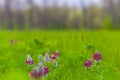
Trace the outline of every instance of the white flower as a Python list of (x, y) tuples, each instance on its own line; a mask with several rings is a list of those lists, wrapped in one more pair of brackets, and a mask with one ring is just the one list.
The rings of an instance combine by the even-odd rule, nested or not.
[(47, 63), (48, 62), (50, 61), (50, 57), (48, 53), (46, 53), (44, 59)]
[(38, 64), (40, 62), (44, 62), (44, 60), (42, 54), (39, 54), (38, 57)]
[(28, 53), (27, 57), (27, 61), (32, 61), (32, 58)]
[(39, 62), (37, 69), (38, 67), (38, 70), (44, 71), (44, 67), (45, 67), (41, 61), (40, 64)]
[(54, 58), (53, 62), (53, 66), (56, 67), (58, 66), (58, 64), (56, 60)]
[(28, 54), (27, 57), (26, 64), (29, 66), (27, 67), (32, 66), (33, 66), (34, 62), (31, 56)]
[(60, 54), (58, 50), (57, 49), (54, 53), (54, 55), (57, 59), (60, 55)]

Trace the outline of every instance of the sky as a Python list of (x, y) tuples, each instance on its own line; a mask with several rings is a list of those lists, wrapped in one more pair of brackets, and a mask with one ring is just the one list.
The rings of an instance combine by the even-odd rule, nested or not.
[[(79, 1), (81, 0), (57, 0), (57, 3), (59, 6), (63, 6), (61, 5), (65, 4), (71, 7), (76, 7), (74, 6), (79, 7), (80, 7), (80, 2)], [(91, 3), (93, 3), (97, 5), (101, 5), (101, 1), (100, 3), (101, 0), (84, 0), (86, 4), (86, 6), (90, 4)], [(42, 1), (44, 0), (32, 0), (34, 1), (34, 5), (35, 4), (38, 6), (42, 6)], [(19, 5), (23, 8), (26, 6), (27, 0), (19, 0), (21, 4)], [(0, 6), (4, 6), (4, 1), (6, 0), (0, 0)], [(53, 4), (53, 0), (47, 0), (49, 5), (49, 6)], [(15, 3), (13, 4), (14, 6), (15, 8)], [(16, 1), (18, 0), (13, 0)]]

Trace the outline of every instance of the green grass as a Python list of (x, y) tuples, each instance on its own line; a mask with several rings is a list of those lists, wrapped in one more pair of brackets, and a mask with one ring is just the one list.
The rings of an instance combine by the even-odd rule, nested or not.
[[(30, 80), (29, 76), (28, 75), (31, 68), (30, 69), (26, 66), (25, 62), (26, 60), (26, 56), (29, 52), (35, 61), (35, 65), (37, 65), (37, 57), (39, 53), (44, 54), (49, 50), (53, 53), (56, 49), (59, 50), (61, 55), (58, 61), (59, 67), (55, 68), (54, 69), (50, 67), (50, 73), (43, 79), (46, 80), (120, 80), (120, 32), (118, 31), (83, 31), (79, 32), (73, 31), (45, 31), (21, 32), (17, 31), (13, 32), (7, 31), (1, 31), (0, 34), (0, 80)], [(99, 66), (94, 66), (89, 70), (85, 70), (83, 65), (86, 60), (90, 58), (92, 59), (93, 55), (95, 51), (99, 51), (102, 54), (103, 58)], [(11, 39), (13, 39), (17, 41), (17, 43), (13, 45), (9, 44)], [(81, 39), (81, 37), (82, 36), (85, 38)]]

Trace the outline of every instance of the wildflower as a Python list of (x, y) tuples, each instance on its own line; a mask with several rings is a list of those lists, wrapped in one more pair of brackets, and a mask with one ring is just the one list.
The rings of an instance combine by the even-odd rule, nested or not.
[(99, 63), (101, 61), (102, 57), (102, 56), (99, 52), (95, 52), (93, 56), (93, 57), (95, 61), (95, 62)]
[(41, 61), (38, 66), (38, 71), (41, 75), (41, 77), (43, 77), (47, 75), (49, 71), (48, 67), (45, 67)]
[(56, 58), (56, 56), (52, 55), (51, 57), (50, 55), (50, 60), (55, 60)]
[(41, 72), (39, 72), (37, 67), (34, 67), (32, 71), (31, 71), (29, 75), (31, 78), (35, 78), (35, 79), (40, 77), (41, 76)]
[(31, 78), (35, 78), (34, 79), (43, 77), (47, 75), (49, 71), (48, 67), (45, 67), (41, 61), (38, 66), (38, 67), (33, 68), (33, 70), (29, 73), (31, 74), (29, 74)]
[(44, 67), (44, 76), (46, 76), (47, 75), (49, 71), (48, 67)]
[(10, 40), (10, 44), (15, 44), (15, 40)]
[(44, 69), (44, 66), (42, 62), (41, 61), (38, 65), (38, 70), (42, 71), (43, 73)]
[(84, 67), (86, 68), (90, 68), (92, 65), (92, 61), (93, 60), (89, 59), (84, 63)]
[(38, 57), (38, 64), (40, 62), (44, 62), (44, 60), (42, 54), (39, 54)]
[(27, 56), (26, 64), (29, 65), (33, 65), (34, 63), (34, 62), (31, 57), (32, 56), (28, 55)]
[(41, 61), (38, 66), (38, 70), (40, 74), (41, 71), (41, 76), (46, 76), (47, 75), (49, 71), (48, 67), (45, 67)]
[(53, 62), (53, 66), (56, 67), (58, 66), (57, 62), (54, 58)]
[(48, 62), (50, 61), (50, 57), (48, 53), (46, 53), (44, 59), (47, 63)]
[(54, 55), (57, 59), (60, 55), (60, 54), (58, 50), (57, 49), (54, 53)]

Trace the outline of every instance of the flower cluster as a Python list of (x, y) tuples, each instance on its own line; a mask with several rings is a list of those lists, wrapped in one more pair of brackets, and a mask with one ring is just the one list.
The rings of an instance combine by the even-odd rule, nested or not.
[(45, 67), (41, 61), (36, 68), (35, 66), (33, 69), (29, 74), (31, 78), (37, 78), (42, 77), (47, 75), (49, 71), (48, 67)]
[[(38, 66), (33, 68), (31, 72), (29, 74), (30, 77), (34, 79), (39, 78), (46, 76), (49, 72), (49, 68), (44, 65), (47, 63), (52, 62), (54, 67), (57, 67), (58, 63), (57, 65), (57, 59), (60, 55), (59, 51), (57, 49), (52, 56), (50, 51), (49, 51), (44, 55), (46, 56), (42, 56), (42, 54), (39, 54), (38, 57)], [(26, 65), (27, 64), (29, 66), (33, 66), (34, 62), (34, 61), (30, 55), (27, 55)]]
[(29, 66), (33, 66), (34, 62), (31, 56), (28, 54), (27, 57), (26, 64)]
[[(99, 52), (95, 52), (93, 56), (93, 58), (96, 63), (100, 63), (101, 62), (102, 56)], [(86, 62), (85, 60), (84, 67), (88, 69), (89, 68), (93, 65), (93, 63), (91, 59), (88, 59)]]

